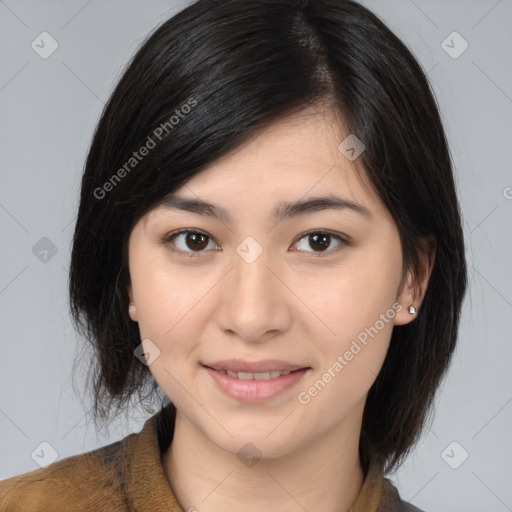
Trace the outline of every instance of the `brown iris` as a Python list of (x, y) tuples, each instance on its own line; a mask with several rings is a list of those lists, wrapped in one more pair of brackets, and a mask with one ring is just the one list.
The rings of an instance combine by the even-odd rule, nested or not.
[[(312, 235), (309, 235), (309, 242), (311, 247), (316, 251), (321, 251), (327, 247), (328, 247), (330, 243), (330, 239), (331, 235), (327, 234), (316, 234)], [(318, 249), (315, 248), (315, 245), (320, 248)]]
[(186, 244), (189, 249), (194, 250), (201, 250), (205, 248), (208, 244), (208, 239), (209, 237), (200, 233), (188, 233), (186, 236)]

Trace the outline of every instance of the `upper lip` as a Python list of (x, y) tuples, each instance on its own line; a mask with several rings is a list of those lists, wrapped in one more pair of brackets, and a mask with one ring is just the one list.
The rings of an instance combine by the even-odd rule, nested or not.
[(276, 371), (292, 371), (300, 369), (310, 368), (306, 366), (293, 364), (278, 360), (270, 359), (252, 362), (241, 360), (232, 359), (230, 360), (224, 360), (206, 364), (203, 365), (216, 370), (227, 370), (235, 372), (249, 372), (254, 373)]

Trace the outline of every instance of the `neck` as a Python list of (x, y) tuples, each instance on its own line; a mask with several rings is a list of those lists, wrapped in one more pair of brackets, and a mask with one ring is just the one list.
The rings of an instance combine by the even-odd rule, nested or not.
[(182, 508), (187, 511), (216, 512), (223, 510), (236, 510), (240, 512), (266, 512), (270, 510), (282, 512), (297, 512), (307, 510), (321, 510), (325, 512), (348, 512), (354, 504), (361, 489), (364, 477), (359, 458), (358, 449), (360, 418), (357, 426), (344, 424), (307, 443), (303, 446), (278, 458), (268, 459), (263, 458), (248, 467), (241, 463), (236, 454), (225, 451), (214, 444), (177, 411), (173, 440), (162, 459), (164, 471), (175, 495)]

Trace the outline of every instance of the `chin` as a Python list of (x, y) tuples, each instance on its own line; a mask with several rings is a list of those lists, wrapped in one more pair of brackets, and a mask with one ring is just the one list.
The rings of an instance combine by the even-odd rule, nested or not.
[(267, 426), (272, 423), (262, 422), (262, 428), (257, 428), (253, 425), (238, 429), (227, 429), (234, 438), (226, 439), (225, 435), (221, 439), (211, 440), (222, 449), (235, 455), (239, 458), (247, 456), (252, 457), (270, 459), (275, 459), (286, 455), (295, 448), (300, 441), (291, 439), (289, 433), (284, 429), (279, 433), (277, 428), (274, 432)]

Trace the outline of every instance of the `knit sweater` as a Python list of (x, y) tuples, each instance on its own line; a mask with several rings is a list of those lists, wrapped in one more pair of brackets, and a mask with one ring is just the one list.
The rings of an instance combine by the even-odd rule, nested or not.
[[(0, 482), (0, 512), (79, 512), (83, 511), (106, 512), (188, 512), (194, 508), (183, 511), (167, 480), (161, 461), (162, 454), (171, 443), (174, 431), (174, 414), (167, 406), (147, 420), (140, 432), (131, 434), (119, 441), (86, 453), (65, 458), (50, 465)], [(395, 486), (374, 467), (370, 467), (352, 512), (422, 512), (415, 507), (401, 500)]]

